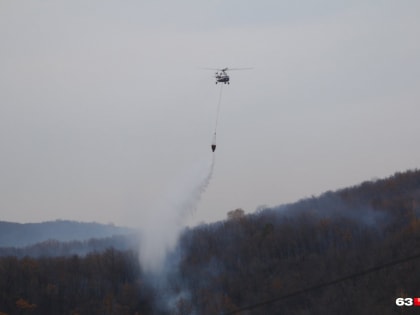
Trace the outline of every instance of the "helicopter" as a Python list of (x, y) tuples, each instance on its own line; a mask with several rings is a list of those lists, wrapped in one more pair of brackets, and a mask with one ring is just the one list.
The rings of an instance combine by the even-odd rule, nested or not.
[(226, 84), (230, 84), (230, 78), (228, 74), (225, 72), (232, 70), (248, 70), (253, 68), (230, 68), (226, 67), (221, 69), (215, 68), (206, 68), (204, 69), (211, 70), (217, 70), (215, 74), (215, 78), (216, 80), (215, 84), (222, 83)]
[(230, 78), (228, 74), (225, 72), (229, 69), (227, 68), (223, 68), (225, 69), (221, 69), (215, 73), (215, 76), (216, 80), (215, 84), (222, 83), (226, 84), (230, 84)]

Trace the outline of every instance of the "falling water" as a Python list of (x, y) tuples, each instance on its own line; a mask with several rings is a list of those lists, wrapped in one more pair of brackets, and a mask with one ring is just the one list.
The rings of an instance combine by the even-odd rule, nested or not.
[(209, 184), (212, 176), (215, 162), (215, 157), (213, 153), (211, 160), (200, 161), (195, 167), (193, 167), (169, 187), (167, 193), (163, 194), (158, 204), (154, 207), (148, 220), (143, 225), (140, 235), (140, 249), (139, 256), (141, 265), (144, 270), (153, 273), (159, 273), (163, 267), (167, 253), (171, 251), (176, 246), (181, 232), (185, 225), (186, 219), (195, 211), (202, 196)]

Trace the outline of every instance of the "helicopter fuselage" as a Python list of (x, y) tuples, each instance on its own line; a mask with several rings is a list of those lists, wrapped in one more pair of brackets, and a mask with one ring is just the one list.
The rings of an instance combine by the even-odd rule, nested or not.
[(229, 76), (224, 72), (223, 71), (219, 73), (216, 73), (215, 78), (216, 78), (216, 82), (215, 82), (216, 84), (220, 82), (220, 83), (229, 84), (230, 84), (229, 80), (230, 80)]

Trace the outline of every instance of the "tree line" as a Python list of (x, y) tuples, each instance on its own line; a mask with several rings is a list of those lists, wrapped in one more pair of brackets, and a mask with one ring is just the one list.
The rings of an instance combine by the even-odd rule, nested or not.
[(119, 251), (111, 248), (99, 253), (90, 253), (83, 257), (76, 255), (65, 257), (0, 257), (0, 314), (128, 314), (191, 315), (224, 314), (245, 306), (255, 304), (303, 290), (303, 294), (245, 311), (240, 314), (290, 314), (295, 315), (318, 314), (376, 314), (415, 313), (416, 307), (402, 309), (394, 303), (398, 297), (420, 297), (418, 260), (412, 260), (305, 293), (304, 289), (351, 275), (376, 266), (420, 252), (420, 171), (415, 170), (397, 174), (386, 179), (368, 182), (352, 187), (301, 200), (293, 204), (263, 209), (247, 215), (240, 209), (230, 211), (226, 220), (184, 230), (175, 251), (168, 255), (164, 279), (144, 274), (138, 261), (136, 250)]

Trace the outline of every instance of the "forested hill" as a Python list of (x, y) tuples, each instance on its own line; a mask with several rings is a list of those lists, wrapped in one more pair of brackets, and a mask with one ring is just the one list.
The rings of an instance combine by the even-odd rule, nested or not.
[(56, 220), (58, 221), (53, 221), (38, 223), (28, 223), (24, 224), (0, 221), (0, 247), (19, 247), (31, 245), (49, 240), (54, 240), (62, 242), (75, 241), (81, 241), (96, 238), (104, 238), (111, 237), (114, 235), (122, 235), (132, 233), (133, 231), (127, 228), (119, 227), (112, 225), (107, 225), (96, 223), (86, 223), (63, 220)]
[(325, 193), (318, 197), (306, 198), (295, 203), (266, 209), (266, 211), (275, 211), (278, 215), (295, 216), (301, 213), (311, 214), (327, 218), (331, 216), (341, 216), (358, 220), (367, 224), (378, 223), (378, 220), (385, 224), (385, 218), (397, 220), (420, 215), (420, 170), (411, 170), (404, 172), (399, 172), (387, 178), (364, 182), (358, 185), (338, 190), (334, 192), (330, 191)]
[(158, 315), (181, 314), (185, 315), (236, 314), (246, 315), (275, 314), (303, 315), (310, 314), (417, 314), (419, 307), (398, 307), (395, 299), (419, 297), (420, 257), (420, 171), (415, 170), (396, 174), (386, 179), (368, 182), (352, 187), (301, 200), (292, 204), (259, 210), (246, 216), (242, 209), (229, 211), (227, 220), (186, 229), (182, 234), (176, 250), (168, 256), (165, 270), (157, 276), (144, 274), (135, 251), (119, 251), (111, 249), (82, 256), (32, 258), (0, 257), (0, 313), (9, 314), (150, 314)]
[[(397, 260), (403, 260), (420, 253), (420, 171), (416, 170), (396, 174), (386, 179), (368, 182), (334, 192), (328, 192), (316, 198), (307, 198), (293, 204), (264, 209), (247, 216), (241, 209), (229, 212), (227, 221), (201, 226), (184, 233), (179, 246), (181, 257), (176, 271), (189, 294), (188, 298), (180, 298), (178, 306), (197, 311), (193, 314), (221, 314), (275, 299), (296, 292), (305, 292), (292, 298), (285, 298), (276, 303), (263, 304), (254, 309), (250, 308), (240, 314), (395, 314), (402, 310), (395, 306), (395, 298), (420, 296), (418, 281), (420, 277), (420, 259), (407, 261), (393, 267), (385, 268), (356, 277), (351, 276)], [(305, 290), (342, 278), (349, 280), (314, 290)]]

